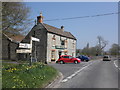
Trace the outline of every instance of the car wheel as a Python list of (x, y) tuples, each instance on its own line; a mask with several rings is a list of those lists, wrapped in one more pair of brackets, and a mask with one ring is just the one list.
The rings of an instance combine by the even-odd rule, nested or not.
[(78, 64), (78, 61), (75, 60), (74, 63), (77, 64)]
[(88, 62), (88, 60), (85, 61)]
[(60, 61), (60, 64), (64, 64), (64, 61)]

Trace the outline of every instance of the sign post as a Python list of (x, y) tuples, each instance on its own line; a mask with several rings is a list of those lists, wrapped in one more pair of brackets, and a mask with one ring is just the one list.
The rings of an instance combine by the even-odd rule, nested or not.
[(31, 50), (29, 49), (20, 49), (16, 50), (16, 53), (31, 53)]
[[(29, 63), (31, 66), (32, 62), (32, 41), (36, 41), (39, 42), (40, 40), (38, 38), (32, 37), (30, 39), (30, 44), (26, 43), (21, 43), (19, 44), (19, 48), (23, 48), (24, 49), (20, 49), (16, 50), (16, 53), (30, 53), (30, 63)], [(36, 48), (35, 46), (35, 50), (36, 52)], [(36, 57), (36, 56), (35, 55), (35, 57)]]
[(37, 39), (39, 38), (31, 37), (31, 40), (34, 41), (38, 41), (39, 42), (41, 40)]
[(24, 43), (20, 43), (19, 46), (19, 48), (32, 48), (31, 45), (32, 44)]
[[(32, 63), (32, 48), (31, 49), (30, 47), (31, 52), (30, 57), (31, 57), (30, 62), (30, 67)], [(32, 36), (30, 41), (31, 47), (32, 47)]]
[[(31, 47), (32, 47), (32, 41), (37, 41), (37, 42), (41, 41), (37, 38), (33, 37), (32, 36), (30, 41)], [(32, 63), (32, 48), (29, 49), (31, 50), (31, 55), (30, 66)], [(35, 48), (35, 53), (36, 51), (36, 46)], [(36, 56), (35, 55), (35, 57), (36, 57)]]

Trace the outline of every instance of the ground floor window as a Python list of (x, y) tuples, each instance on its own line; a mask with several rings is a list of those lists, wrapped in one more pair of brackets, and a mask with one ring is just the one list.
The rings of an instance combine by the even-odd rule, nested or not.
[(55, 50), (52, 50), (51, 53), (51, 61), (55, 61), (56, 60), (55, 57)]
[(72, 56), (74, 56), (74, 52), (73, 51)]
[(59, 59), (62, 54), (62, 51), (59, 51), (58, 55), (59, 53)]

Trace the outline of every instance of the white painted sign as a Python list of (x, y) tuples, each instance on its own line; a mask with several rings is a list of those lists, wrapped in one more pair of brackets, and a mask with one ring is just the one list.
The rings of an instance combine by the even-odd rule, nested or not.
[(15, 51), (17, 52), (15, 53), (31, 53), (31, 50), (27, 49), (20, 49)]
[(19, 48), (32, 48), (32, 45), (30, 44), (24, 43), (20, 43), (19, 46)]
[(38, 41), (39, 42), (41, 40), (37, 39), (39, 38), (31, 37), (31, 40), (34, 41)]

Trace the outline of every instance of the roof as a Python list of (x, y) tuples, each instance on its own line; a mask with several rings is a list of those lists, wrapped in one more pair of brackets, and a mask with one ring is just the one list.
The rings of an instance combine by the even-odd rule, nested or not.
[[(32, 27), (37, 29), (38, 28), (46, 28), (47, 31), (51, 33), (52, 33), (63, 36), (63, 37), (67, 37), (73, 39), (75, 39), (76, 41), (76, 39), (71, 33), (66, 31), (62, 31), (61, 29), (54, 27), (44, 23), (43, 24), (42, 23), (35, 25), (38, 27)], [(17, 34), (7, 33), (3, 33), (8, 39), (14, 42), (18, 43), (22, 41), (25, 37), (25, 36)], [(26, 34), (26, 36), (27, 36), (27, 35)]]
[(25, 37), (26, 36), (16, 34), (8, 33), (3, 33), (10, 41), (17, 42), (21, 42)]
[(66, 31), (62, 31), (61, 29), (51, 26), (47, 24), (43, 23), (43, 25), (47, 30), (48, 32), (53, 33), (66, 37), (73, 39), (75, 39), (76, 41), (76, 39), (71, 33)]

